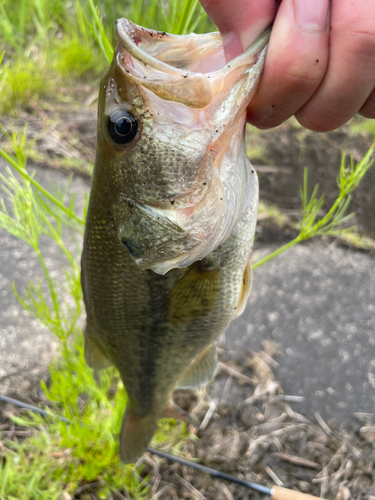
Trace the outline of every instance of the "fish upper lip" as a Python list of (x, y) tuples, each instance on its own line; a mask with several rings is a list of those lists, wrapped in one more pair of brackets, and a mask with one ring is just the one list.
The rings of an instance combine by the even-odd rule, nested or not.
[[(190, 72), (181, 70), (175, 67), (157, 59), (138, 47), (131, 35), (138, 28), (143, 30), (145, 29), (131, 22), (125, 18), (121, 18), (116, 21), (116, 30), (117, 28), (116, 39), (120, 42), (122, 47), (126, 49), (131, 55), (142, 62), (147, 64), (155, 69), (168, 74), (171, 76), (175, 76), (180, 78)], [(155, 34), (160, 33), (154, 30), (150, 30), (146, 30)]]
[[(116, 21), (116, 26), (117, 30), (116, 37), (121, 46), (127, 50), (131, 55), (142, 62), (147, 64), (153, 68), (169, 75), (180, 78), (189, 75), (200, 75), (213, 78), (217, 75), (221, 75), (225, 71), (236, 65), (243, 63), (251, 56), (257, 56), (267, 44), (269, 40), (271, 31), (271, 27), (267, 28), (244, 52), (229, 62), (221, 69), (211, 72), (197, 72), (186, 70), (182, 70), (155, 58), (140, 48), (132, 38), (131, 34), (134, 34), (136, 29), (144, 31), (144, 28), (133, 23), (125, 18), (121, 18)], [(155, 35), (176, 36), (168, 33), (147, 29), (148, 32)]]
[[(145, 29), (123, 18), (117, 21), (116, 28), (117, 47), (116, 56), (117, 63), (128, 79), (167, 100), (182, 103), (191, 108), (202, 109), (211, 103), (215, 94), (225, 90), (226, 82), (240, 70), (242, 74), (253, 71), (256, 76), (258, 66), (262, 64), (270, 34), (270, 27), (266, 30), (240, 55), (218, 70), (209, 72), (195, 72), (190, 70), (191, 66), (198, 59), (209, 64), (210, 55), (222, 47), (221, 35), (214, 34), (198, 35), (193, 34), (181, 36), (168, 34)], [(168, 62), (172, 63), (182, 59), (186, 67), (182, 69)], [(160, 58), (152, 56), (153, 45), (156, 53)], [(163, 42), (158, 41), (158, 34), (160, 38), (166, 37)], [(150, 43), (150, 39), (156, 40)]]

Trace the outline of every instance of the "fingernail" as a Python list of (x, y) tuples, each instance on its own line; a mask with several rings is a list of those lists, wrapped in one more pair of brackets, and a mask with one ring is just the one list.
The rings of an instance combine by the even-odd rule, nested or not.
[(297, 23), (306, 29), (317, 30), (321, 31), (325, 29), (327, 25), (330, 0), (295, 0), (295, 15)]

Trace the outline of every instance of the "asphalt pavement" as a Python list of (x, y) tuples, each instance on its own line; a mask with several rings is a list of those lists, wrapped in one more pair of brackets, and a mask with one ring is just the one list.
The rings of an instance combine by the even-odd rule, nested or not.
[(335, 418), (339, 424), (350, 424), (354, 412), (375, 413), (375, 260), (365, 253), (325, 244), (321, 240), (304, 245), (296, 246), (254, 271), (253, 288), (245, 313), (232, 324), (225, 337), (225, 344), (228, 349), (235, 350), (246, 349), (259, 350), (263, 339), (271, 340), (279, 345), (278, 367), (275, 376), (281, 383), (286, 394), (303, 396), (306, 400), (295, 407), (298, 411), (311, 419), (317, 411), (325, 419)]
[[(298, 405), (298, 411), (311, 419), (317, 410), (325, 419), (334, 418), (343, 425), (351, 421), (353, 412), (375, 412), (375, 261), (368, 254), (316, 241), (290, 250), (254, 271), (252, 292), (245, 313), (232, 324), (225, 335), (225, 345), (230, 350), (259, 350), (263, 339), (272, 340), (278, 344), (280, 352), (276, 374), (286, 394), (304, 396), (305, 400)], [(37, 258), (26, 244), (0, 229), (0, 392), (28, 401), (37, 398), (38, 379), (47, 375), (47, 363), (57, 353), (58, 342), (49, 331), (24, 312), (13, 293), (11, 284), (13, 280), (18, 291), (22, 292), (30, 279), (36, 280), (41, 273)], [(44, 239), (42, 247), (49, 268), (57, 279), (63, 271), (61, 257), (54, 244)], [(66, 176), (61, 172), (37, 168), (37, 177), (42, 183), (57, 185), (66, 182)], [(79, 177), (74, 177), (71, 186), (81, 201), (89, 189), (88, 182)], [(267, 254), (273, 248), (263, 247), (257, 253)], [(0, 172), (5, 173), (5, 164), (0, 162)]]
[[(18, 301), (12, 289), (12, 284), (22, 297), (31, 279), (35, 284), (43, 274), (41, 266), (35, 253), (26, 242), (16, 238), (0, 227), (0, 392), (30, 402), (34, 401), (38, 398), (39, 384), (39, 378), (48, 376), (48, 363), (57, 353), (59, 341), (53, 334), (36, 319), (32, 317), (26, 312)], [(43, 236), (40, 247), (52, 279), (59, 281), (63, 276), (66, 262), (56, 244)], [(42, 184), (50, 189), (55, 189), (59, 186), (66, 186), (69, 177), (59, 171), (35, 167), (35, 178)], [(69, 192), (75, 191), (77, 198), (77, 207), (78, 213), (82, 212), (85, 194), (89, 192), (89, 183), (80, 177), (75, 177), (72, 181)], [(6, 176), (6, 165), (4, 161), (0, 161), (0, 173)], [(4, 193), (0, 192), (0, 200)]]

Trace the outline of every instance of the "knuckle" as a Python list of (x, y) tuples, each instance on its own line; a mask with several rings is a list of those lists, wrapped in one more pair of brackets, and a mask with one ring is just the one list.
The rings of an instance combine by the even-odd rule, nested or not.
[(357, 57), (360, 57), (375, 61), (375, 26), (372, 18), (370, 24), (368, 19), (356, 18), (352, 19), (347, 17), (339, 24), (337, 23), (332, 26), (333, 35), (337, 38), (346, 50)]
[(317, 64), (315, 60), (308, 66), (305, 64), (294, 64), (288, 68), (285, 72), (283, 77), (285, 85), (293, 91), (306, 93), (307, 90), (310, 91), (315, 89), (320, 83), (325, 73), (320, 68), (316, 68)]
[(368, 33), (357, 31), (351, 33), (347, 40), (347, 43), (349, 52), (357, 56), (372, 62), (375, 65), (375, 33)]

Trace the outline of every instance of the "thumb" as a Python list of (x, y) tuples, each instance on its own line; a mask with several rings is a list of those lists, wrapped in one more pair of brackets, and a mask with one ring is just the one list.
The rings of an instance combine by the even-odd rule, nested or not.
[(274, 18), (276, 13), (276, 7), (279, 2), (278, 0), (200, 0), (200, 2), (210, 18), (218, 28), (222, 36), (226, 60), (228, 61), (240, 54), (247, 48), (266, 27), (270, 25)]

